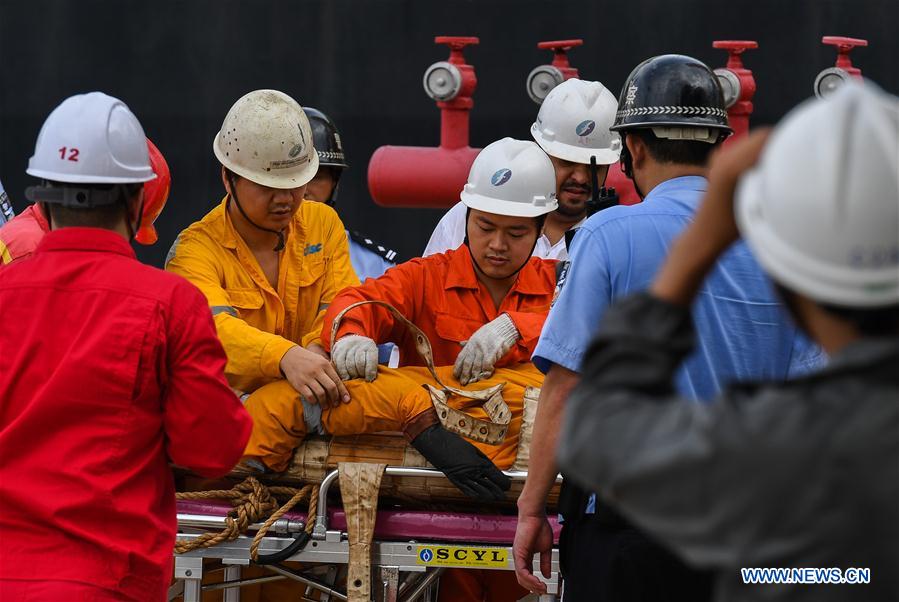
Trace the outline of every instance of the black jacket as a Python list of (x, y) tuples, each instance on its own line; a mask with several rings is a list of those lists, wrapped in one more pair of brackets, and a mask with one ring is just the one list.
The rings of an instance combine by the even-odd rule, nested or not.
[[(899, 600), (899, 342), (898, 338), (864, 339), (845, 348), (820, 372), (785, 383), (745, 384), (729, 387), (715, 403), (701, 404), (677, 398), (673, 385), (674, 372), (693, 347), (693, 328), (688, 311), (643, 294), (624, 300), (610, 309), (584, 363), (581, 382), (568, 401), (559, 459), (567, 477), (594, 489), (628, 519), (697, 567), (717, 569), (716, 599), (732, 601), (767, 600), (837, 601), (852, 600)], [(870, 568), (869, 585), (744, 585), (740, 569), (753, 567)]]

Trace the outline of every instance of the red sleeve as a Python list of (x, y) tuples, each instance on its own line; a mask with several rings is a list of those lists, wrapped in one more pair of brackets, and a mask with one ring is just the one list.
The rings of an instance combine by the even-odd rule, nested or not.
[[(375, 279), (367, 279), (365, 283), (355, 287), (346, 288), (335, 297), (328, 309), (324, 320), (321, 338), (327, 352), (331, 351), (331, 324), (341, 311), (354, 303), (365, 300), (379, 300), (388, 303), (397, 309), (401, 314), (414, 322), (423, 298), (426, 274), (419, 260), (413, 260), (391, 268), (383, 275)], [(405, 327), (401, 326), (394, 332), (397, 325), (392, 315), (381, 306), (367, 305), (352, 310), (345, 315), (337, 334), (338, 339), (349, 334), (356, 334), (368, 337), (380, 344), (395, 340), (405, 332)]]
[(173, 320), (169, 323), (168, 344), (168, 380), (164, 403), (164, 426), (167, 438), (167, 452), (172, 462), (207, 477), (218, 477), (230, 471), (241, 458), (252, 429), (252, 421), (237, 397), (229, 387), (224, 376), (226, 358), (223, 348), (216, 335), (215, 327), (205, 297), (193, 286), (185, 282), (175, 293), (172, 306)]

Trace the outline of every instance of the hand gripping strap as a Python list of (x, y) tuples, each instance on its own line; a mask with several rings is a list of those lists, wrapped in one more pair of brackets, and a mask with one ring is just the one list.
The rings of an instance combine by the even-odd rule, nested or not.
[[(407, 327), (414, 336), (416, 349), (424, 360), (431, 375), (441, 388), (437, 388), (427, 384), (423, 385), (429, 394), (443, 428), (472, 440), (491, 445), (498, 445), (503, 442), (511, 419), (511, 412), (501, 394), (504, 382), (485, 389), (472, 391), (455, 388), (444, 384), (438, 376), (434, 368), (432, 347), (428, 338), (420, 329), (389, 304), (378, 300), (367, 300), (355, 303), (342, 310), (335, 318), (331, 327), (331, 336), (332, 346), (336, 341), (336, 335), (344, 315), (351, 310), (362, 305), (371, 304), (382, 306)], [(453, 395), (480, 403), (490, 420), (475, 418), (460, 409), (452, 408), (447, 401)]]

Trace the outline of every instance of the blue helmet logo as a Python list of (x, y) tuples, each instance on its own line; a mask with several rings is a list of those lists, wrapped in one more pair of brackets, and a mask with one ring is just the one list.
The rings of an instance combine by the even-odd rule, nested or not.
[(576, 128), (576, 134), (582, 137), (587, 136), (594, 131), (595, 127), (595, 122), (592, 120), (585, 120), (579, 124)]
[(503, 168), (496, 171), (491, 178), (491, 183), (495, 186), (500, 186), (504, 184), (510, 180), (512, 173), (510, 169), (506, 168)]

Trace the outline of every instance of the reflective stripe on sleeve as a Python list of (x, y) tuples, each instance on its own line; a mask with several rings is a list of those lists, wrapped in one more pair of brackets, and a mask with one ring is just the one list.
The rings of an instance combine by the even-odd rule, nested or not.
[(213, 316), (222, 313), (227, 313), (235, 317), (238, 317), (237, 311), (233, 307), (229, 306), (211, 306), (210, 308)]

